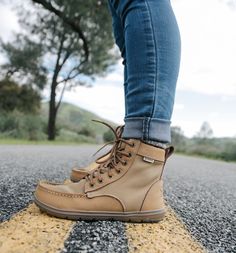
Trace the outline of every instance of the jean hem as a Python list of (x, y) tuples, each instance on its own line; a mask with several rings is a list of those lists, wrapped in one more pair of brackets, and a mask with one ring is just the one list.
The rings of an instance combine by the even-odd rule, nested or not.
[(151, 140), (155, 141), (159, 141), (165, 143), (170, 143), (171, 141), (171, 135), (170, 126), (171, 122), (172, 121), (155, 118), (145, 117), (137, 117), (133, 118), (124, 118), (125, 124), (124, 130), (122, 136), (124, 138), (128, 138), (141, 139), (145, 141)]

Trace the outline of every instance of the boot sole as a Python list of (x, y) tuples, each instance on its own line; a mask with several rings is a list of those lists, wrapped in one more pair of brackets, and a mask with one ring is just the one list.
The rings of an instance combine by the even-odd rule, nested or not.
[(76, 220), (93, 221), (101, 220), (122, 221), (128, 222), (143, 223), (150, 223), (158, 222), (160, 221), (164, 218), (166, 211), (165, 209), (161, 209), (153, 211), (148, 211), (126, 212), (105, 212), (77, 211), (79, 212), (71, 211), (59, 210), (44, 204), (40, 201), (34, 196), (34, 201), (37, 206), (43, 211), (50, 215), (60, 218), (72, 220)]

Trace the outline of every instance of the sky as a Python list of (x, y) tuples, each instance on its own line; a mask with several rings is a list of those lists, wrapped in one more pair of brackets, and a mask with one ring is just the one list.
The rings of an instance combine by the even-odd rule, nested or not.
[[(180, 29), (182, 45), (181, 65), (177, 88), (176, 97), (172, 121), (172, 126), (180, 126), (183, 130), (186, 136), (191, 137), (195, 135), (199, 130), (203, 122), (207, 120), (212, 128), (215, 137), (229, 137), (236, 136), (236, 28), (236, 1), (232, 0), (171, 0), (172, 4)], [(123, 69), (123, 67), (120, 60), (112, 73), (103, 78), (97, 78), (92, 88), (80, 87), (74, 88), (72, 92), (65, 92), (64, 101), (69, 102), (91, 111), (106, 119), (122, 124), (124, 115)], [(15, 12), (7, 5), (2, 5), (0, 0), (0, 36), (4, 41), (11, 40), (13, 32), (20, 29)], [(0, 62), (4, 60), (0, 54)], [(49, 96), (46, 90), (44, 96)]]

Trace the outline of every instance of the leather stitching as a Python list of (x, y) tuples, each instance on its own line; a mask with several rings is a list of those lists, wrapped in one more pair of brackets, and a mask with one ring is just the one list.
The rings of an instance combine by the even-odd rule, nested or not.
[(38, 187), (45, 192), (49, 193), (53, 195), (64, 197), (73, 198), (84, 198), (87, 196), (85, 195), (79, 194), (75, 194), (63, 193), (57, 192), (50, 190), (47, 189), (39, 185)]

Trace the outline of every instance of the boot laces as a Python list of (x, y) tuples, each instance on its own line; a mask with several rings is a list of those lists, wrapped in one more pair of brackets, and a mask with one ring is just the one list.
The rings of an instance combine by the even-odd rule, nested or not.
[(99, 183), (103, 183), (103, 179), (102, 175), (106, 173), (108, 174), (109, 178), (112, 178), (113, 174), (113, 170), (114, 171), (119, 174), (121, 170), (118, 165), (121, 164), (124, 166), (127, 164), (127, 160), (123, 158), (126, 157), (130, 157), (133, 155), (129, 152), (125, 151), (125, 145), (121, 144), (126, 144), (132, 147), (134, 146), (134, 143), (132, 143), (125, 139), (121, 138), (121, 133), (123, 129), (123, 126), (116, 128), (116, 130), (110, 125), (109, 124), (102, 121), (94, 120), (93, 121), (103, 124), (109, 128), (110, 128), (113, 133), (115, 137), (115, 140), (104, 144), (95, 154), (96, 154), (109, 144), (113, 144), (111, 150), (107, 153), (108, 157), (104, 160), (103, 158), (103, 161), (99, 161), (100, 157), (95, 162), (99, 164), (98, 168), (93, 171), (88, 175), (87, 174), (86, 178), (89, 182), (91, 187), (93, 187), (96, 181)]

